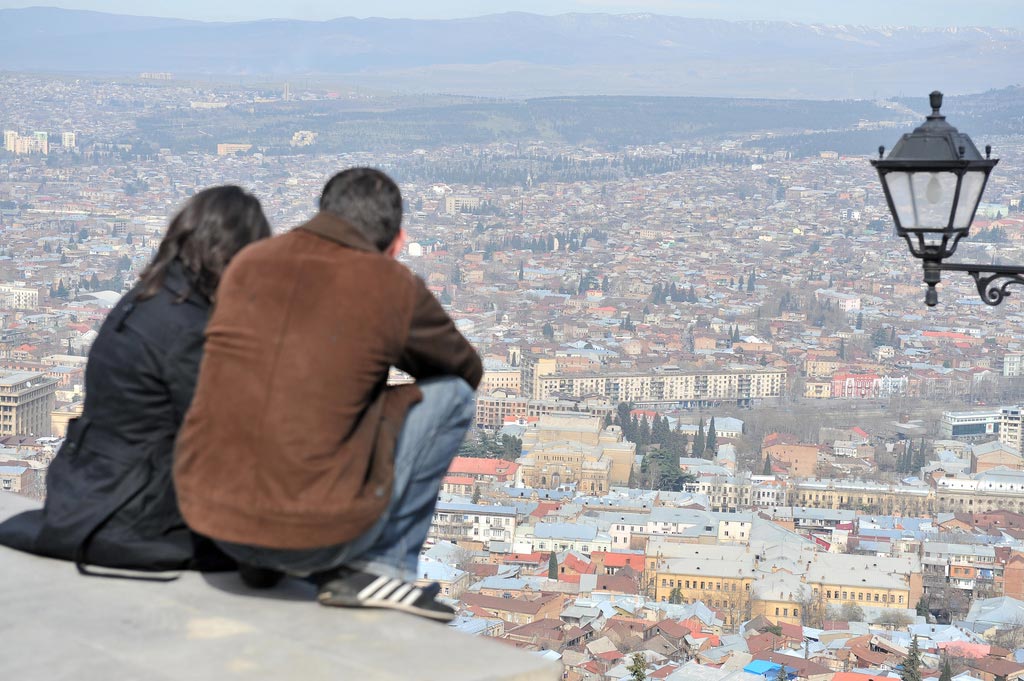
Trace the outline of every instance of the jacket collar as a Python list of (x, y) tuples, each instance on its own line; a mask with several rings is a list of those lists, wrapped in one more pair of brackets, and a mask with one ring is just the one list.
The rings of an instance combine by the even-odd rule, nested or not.
[(299, 228), (347, 247), (370, 252), (379, 253), (379, 249), (355, 227), (343, 219), (330, 213), (322, 211), (316, 214), (313, 218)]
[(176, 299), (180, 297), (187, 291), (186, 300), (201, 306), (205, 307), (209, 306), (210, 302), (207, 298), (192, 288), (183, 263), (179, 260), (175, 258), (169, 265), (165, 273), (163, 284), (164, 288), (172, 293)]

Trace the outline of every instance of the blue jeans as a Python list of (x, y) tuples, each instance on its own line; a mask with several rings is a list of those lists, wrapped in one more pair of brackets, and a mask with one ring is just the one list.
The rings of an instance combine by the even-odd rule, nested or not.
[(419, 554), (428, 534), (441, 483), (475, 415), (474, 391), (462, 378), (441, 377), (416, 382), (424, 398), (410, 409), (397, 442), (394, 463), (394, 485), (391, 500), (384, 513), (371, 528), (351, 541), (338, 545), (297, 550), (268, 548), (217, 541), (219, 547), (240, 563), (269, 568), (300, 576), (326, 571), (343, 565), (376, 574), (412, 581), (416, 580)]

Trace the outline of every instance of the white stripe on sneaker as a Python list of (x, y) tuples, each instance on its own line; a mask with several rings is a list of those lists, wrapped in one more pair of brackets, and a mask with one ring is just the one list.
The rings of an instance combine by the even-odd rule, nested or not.
[(416, 601), (422, 594), (422, 589), (418, 588), (414, 588), (401, 602), (401, 604), (406, 606), (410, 605)]
[(376, 593), (371, 596), (369, 600), (386, 600), (389, 595), (398, 589), (405, 583), (398, 579), (393, 578), (384, 586), (379, 589)]
[(373, 582), (358, 593), (356, 598), (359, 600), (366, 600), (382, 586), (390, 581), (390, 578), (384, 576), (380, 576)]
[(406, 583), (404, 585), (389, 596), (388, 600), (397, 603), (401, 601), (408, 593), (408, 592), (414, 588), (414, 585)]

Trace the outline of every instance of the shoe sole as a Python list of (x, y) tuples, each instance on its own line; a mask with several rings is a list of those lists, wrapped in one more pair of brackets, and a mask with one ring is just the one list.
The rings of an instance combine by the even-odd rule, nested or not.
[(387, 609), (400, 611), (437, 621), (448, 622), (455, 619), (455, 614), (426, 610), (397, 602), (383, 601), (359, 600), (355, 598), (336, 594), (329, 592), (321, 592), (318, 596), (318, 601), (321, 605), (333, 607), (357, 608)]

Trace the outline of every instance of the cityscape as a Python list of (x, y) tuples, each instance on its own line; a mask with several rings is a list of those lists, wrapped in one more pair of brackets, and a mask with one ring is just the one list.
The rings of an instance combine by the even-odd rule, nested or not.
[[(672, 100), (652, 104), (633, 120), (617, 115), (649, 98), (492, 101), (454, 95), (398, 94), (316, 78), (218, 77), (152, 70), (114, 76), (2, 71), (0, 89), (0, 489), (41, 501), (49, 465), (83, 405), (86, 361), (101, 322), (151, 259), (172, 214), (196, 191), (215, 184), (239, 184), (259, 198), (277, 234), (312, 216), (323, 182), (339, 169), (366, 164), (387, 171), (401, 186), (409, 241), (399, 259), (424, 280), (485, 361), (473, 426), (444, 481), (418, 575), (458, 611), (450, 628), (545, 656), (571, 681), (666, 679), (670, 681), (863, 681), (909, 677), (964, 681), (1017, 681), (1024, 670), (1024, 292), (985, 306), (968, 275), (945, 275), (938, 307), (926, 308), (920, 265), (893, 234), (891, 214), (870, 157), (922, 121), (928, 93), (848, 101)], [(990, 263), (1024, 262), (1024, 87), (950, 96), (948, 118), (999, 157), (959, 258)], [(707, 124), (661, 126), (675, 115)], [(411, 380), (394, 369), (392, 384)]]

